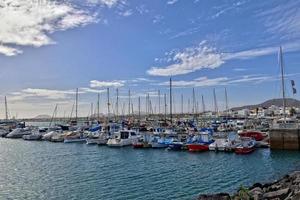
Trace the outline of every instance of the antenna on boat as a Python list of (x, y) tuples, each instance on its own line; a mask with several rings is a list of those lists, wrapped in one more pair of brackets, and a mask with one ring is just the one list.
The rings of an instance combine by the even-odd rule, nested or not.
[(281, 77), (282, 93), (283, 107), (284, 123), (286, 122), (286, 103), (285, 88), (284, 73), (283, 57), (282, 52), (282, 48), (280, 45), (278, 56), (278, 61), (280, 66), (281, 72)]
[(7, 122), (9, 117), (8, 114), (8, 107), (7, 102), (7, 98), (5, 95), (5, 118)]

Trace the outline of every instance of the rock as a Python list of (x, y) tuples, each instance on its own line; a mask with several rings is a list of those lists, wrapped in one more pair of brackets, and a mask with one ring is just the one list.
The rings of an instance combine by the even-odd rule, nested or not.
[(272, 200), (275, 199), (286, 199), (284, 198), (288, 197), (289, 193), (290, 193), (290, 189), (288, 188), (284, 189), (281, 189), (279, 190), (266, 193), (263, 195), (263, 199), (271, 200), (272, 198)]
[(248, 189), (251, 190), (255, 188), (261, 188), (262, 190), (263, 186), (261, 183), (256, 183), (251, 187)]
[(199, 195), (198, 200), (231, 200), (231, 198), (229, 194), (227, 193), (218, 193), (220, 194), (206, 195)]
[(299, 192), (295, 194), (294, 194), (291, 199), (292, 200), (299, 200), (300, 198), (300, 192)]
[(255, 199), (259, 199), (262, 198), (264, 192), (263, 191), (260, 187), (255, 187), (257, 188), (253, 188), (253, 189), (249, 191), (249, 195)]

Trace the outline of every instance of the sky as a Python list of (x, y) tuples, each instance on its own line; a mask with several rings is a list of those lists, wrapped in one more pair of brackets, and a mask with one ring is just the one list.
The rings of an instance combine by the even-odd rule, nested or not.
[(171, 76), (173, 81), (174, 111), (181, 112), (181, 94), (184, 101), (184, 111), (189, 110), (188, 101), (192, 99), (192, 88), (195, 88), (196, 101), (201, 105), (201, 96), (204, 96), (206, 109), (213, 109), (213, 90), (215, 88), (219, 111), (225, 108), (225, 88), (227, 89), (229, 106), (233, 107), (242, 105), (260, 103), (268, 99), (281, 97), (280, 72), (278, 61), (278, 49), (282, 45), (287, 97), (299, 98), (299, 94), (292, 95), (290, 80), (296, 80), (296, 89), (300, 82), (300, 63), (299, 59), (300, 47), (300, 0), (274, 0), (270, 1), (250, 0), (91, 0), (0, 0), (0, 118), (5, 118), (4, 96), (7, 96), (10, 117), (26, 118), (44, 114), (51, 115), (57, 103), (59, 116), (70, 116), (74, 104), (76, 88), (79, 88), (79, 116), (88, 116), (91, 112), (91, 102), (95, 111), (98, 93), (100, 93), (100, 113), (106, 113), (106, 89), (110, 88), (111, 109), (115, 110), (116, 92), (117, 87), (120, 93), (119, 112), (128, 112), (128, 90), (131, 90), (131, 99), (135, 110), (137, 110), (137, 99), (141, 96), (142, 110), (145, 110), (145, 96), (149, 93), (154, 111), (163, 111), (163, 103), (158, 107), (158, 89), (162, 96), (166, 93), (168, 98), (168, 81)]

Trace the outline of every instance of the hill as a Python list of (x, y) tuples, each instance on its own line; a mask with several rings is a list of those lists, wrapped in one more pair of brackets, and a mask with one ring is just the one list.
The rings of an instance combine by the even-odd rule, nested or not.
[[(254, 109), (258, 107), (263, 107), (267, 108), (273, 105), (278, 106), (280, 106), (279, 107), (283, 105), (283, 103), (282, 99), (271, 99), (259, 104), (253, 105), (249, 105), (238, 107), (233, 108), (230, 110), (237, 111), (235, 110), (250, 109)], [(286, 100), (286, 106), (289, 107), (296, 107), (300, 108), (300, 101), (296, 99), (288, 98)]]

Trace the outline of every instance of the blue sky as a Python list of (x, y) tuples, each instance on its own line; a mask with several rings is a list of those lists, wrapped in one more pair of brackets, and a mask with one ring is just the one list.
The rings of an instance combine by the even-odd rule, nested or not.
[[(172, 75), (174, 82), (175, 110), (180, 111), (180, 95), (184, 94), (185, 110), (187, 109), (187, 102), (192, 95), (192, 87), (196, 89), (196, 96), (199, 101), (203, 93), (207, 107), (212, 108), (212, 90), (216, 87), (219, 108), (224, 109), (224, 88), (227, 87), (230, 106), (258, 103), (271, 98), (280, 97), (279, 69), (277, 55), (279, 46), (283, 46), (286, 75), (286, 88), (290, 97), (292, 97), (289, 80), (294, 79), (297, 87), (300, 74), (299, 66), (300, 40), (300, 1), (296, 0), (285, 1), (277, 0), (270, 1), (246, 0), (233, 1), (209, 0), (156, 0), (152, 1), (140, 0), (77, 0), (61, 1), (39, 0), (2, 0), (0, 4), (1, 28), (0, 32), (1, 94), (1, 104), (6, 94), (9, 102), (10, 116), (33, 117), (39, 114), (50, 114), (57, 103), (60, 115), (70, 115), (74, 99), (75, 87), (80, 89), (80, 116), (88, 116), (90, 109), (90, 102), (97, 102), (97, 93), (101, 92), (101, 112), (105, 112), (105, 89), (110, 86), (112, 102), (115, 102), (115, 89), (119, 88), (122, 102), (127, 102), (127, 95), (129, 88), (133, 95), (133, 104), (136, 106), (138, 96), (142, 96), (143, 104), (146, 93), (150, 93), (154, 106), (158, 112), (157, 97), (157, 90), (160, 89), (162, 94), (168, 92), (167, 81)], [(0, 109), (3, 118), (4, 105)]]

